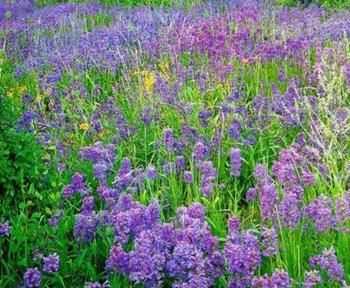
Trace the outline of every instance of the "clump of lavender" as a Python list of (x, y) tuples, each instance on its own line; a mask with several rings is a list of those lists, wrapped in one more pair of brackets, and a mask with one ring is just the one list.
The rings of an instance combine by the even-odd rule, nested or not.
[(321, 283), (321, 277), (319, 271), (315, 270), (313, 270), (305, 273), (305, 276), (303, 286), (305, 288), (311, 288), (315, 287), (319, 284)]
[(193, 181), (193, 175), (191, 171), (185, 171), (183, 176), (184, 180), (185, 183), (187, 184), (191, 184)]
[(158, 224), (160, 220), (159, 211), (160, 208), (157, 202), (153, 202), (147, 207), (140, 204), (135, 201), (133, 201), (131, 197), (125, 194), (120, 197), (116, 205), (112, 209), (109, 216), (110, 220), (115, 232), (115, 237), (118, 242), (122, 243), (126, 243), (135, 237), (140, 233), (145, 230), (151, 229), (153, 225)]
[(274, 184), (270, 183), (271, 184), (265, 184), (260, 187), (259, 191), (260, 205), (262, 219), (266, 220), (269, 219), (273, 219), (273, 218), (275, 214), (275, 210), (277, 202), (277, 192), (275, 187)]
[(216, 169), (211, 161), (203, 161), (199, 166), (201, 174), (201, 192), (207, 197), (211, 196), (213, 192), (216, 178), (217, 177), (217, 173)]
[(194, 159), (199, 163), (207, 158), (209, 154), (209, 150), (207, 146), (202, 142), (200, 142), (200, 141), (196, 143), (193, 150), (193, 154), (192, 154)]
[[(222, 274), (223, 268), (223, 259), (218, 249), (218, 241), (210, 232), (204, 218), (204, 209), (199, 203), (195, 203), (191, 207), (185, 208), (179, 208), (175, 222), (162, 224), (158, 221), (149, 226), (138, 226), (138, 232), (134, 231), (134, 249), (127, 252), (119, 245), (113, 246), (106, 262), (106, 269), (127, 275), (129, 279), (136, 283), (141, 283), (148, 287), (160, 287), (166, 279), (173, 279), (173, 287), (197, 287), (196, 285), (200, 284), (205, 285), (199, 287), (211, 287), (216, 279)], [(150, 209), (153, 210), (151, 219), (159, 218), (159, 214), (154, 209)], [(139, 218), (139, 222), (150, 222), (140, 218), (149, 218), (146, 214)], [(134, 204), (128, 201), (130, 209)], [(130, 221), (134, 215), (130, 215)]]
[(335, 215), (335, 219), (338, 226), (344, 225), (350, 218), (350, 192), (346, 192), (343, 197), (336, 199)]
[(235, 120), (231, 123), (231, 126), (229, 127), (228, 134), (231, 138), (238, 140), (240, 138), (241, 132), (241, 123), (239, 121)]
[(276, 255), (278, 252), (278, 236), (276, 231), (273, 227), (269, 228), (263, 227), (260, 237), (261, 245), (262, 255), (266, 257), (270, 257)]
[(5, 223), (0, 223), (0, 237), (4, 237), (7, 236), (7, 238), (10, 234), (11, 228), (8, 222), (3, 222)]
[(288, 288), (292, 287), (291, 279), (290, 278), (287, 272), (286, 272), (282, 270), (275, 270), (271, 276), (267, 276), (267, 275), (259, 277), (254, 277), (251, 287), (254, 288), (266, 288), (273, 287), (284, 288)]
[(146, 179), (151, 180), (155, 180), (157, 178), (158, 174), (156, 168), (152, 165), (148, 165), (146, 169), (145, 174)]
[(241, 283), (245, 287), (251, 285), (251, 281), (256, 270), (261, 262), (261, 253), (258, 238), (250, 232), (240, 233), (239, 228), (239, 223), (235, 217), (234, 220), (229, 220), (229, 236), (224, 248), (224, 254), (228, 269), (231, 274), (231, 282), (230, 287), (234, 287), (235, 283)]
[(240, 150), (236, 148), (232, 148), (230, 151), (230, 169), (231, 167), (230, 173), (231, 175), (236, 177), (240, 176), (241, 170), (241, 155)]
[(344, 270), (342, 264), (339, 263), (336, 256), (334, 248), (333, 247), (328, 249), (324, 249), (320, 255), (314, 256), (309, 260), (311, 267), (315, 267), (313, 268), (319, 267), (327, 273), (329, 278), (334, 281), (337, 282), (342, 282), (344, 279)]
[(58, 272), (60, 264), (60, 260), (59, 256), (55, 253), (42, 258), (43, 264), (43, 268), (41, 269), (45, 272), (50, 273)]
[(24, 284), (26, 288), (35, 288), (40, 287), (41, 279), (41, 272), (36, 268), (28, 268), (24, 274)]
[(164, 130), (163, 138), (163, 142), (164, 146), (168, 152), (172, 152), (175, 148), (176, 140), (171, 129), (168, 128)]
[(83, 175), (79, 173), (75, 173), (72, 178), (70, 184), (66, 186), (65, 187), (63, 190), (63, 197), (65, 198), (69, 198), (73, 196), (74, 194), (79, 193), (83, 196), (89, 193), (89, 190), (85, 183), (85, 181)]
[(94, 213), (81, 213), (76, 215), (75, 218), (74, 230), (73, 233), (76, 240), (80, 242), (89, 242), (93, 240), (95, 236), (97, 229), (98, 223), (98, 219), (97, 215), (93, 212)]
[(332, 203), (330, 199), (324, 196), (320, 196), (312, 201), (309, 205), (306, 206), (305, 210), (305, 214), (314, 222), (316, 229), (320, 232), (324, 232), (330, 229), (334, 226), (334, 219), (332, 211)]
[(294, 193), (287, 193), (280, 202), (278, 206), (278, 211), (283, 225), (289, 228), (294, 228), (299, 222), (301, 218), (302, 214), (301, 207), (300, 209), (301, 203), (301, 202), (298, 198)]
[(96, 142), (94, 145), (83, 148), (80, 152), (80, 155), (82, 159), (91, 161), (93, 163), (94, 175), (99, 181), (101, 185), (105, 185), (107, 181), (108, 172), (113, 168), (115, 157), (115, 146), (112, 144), (104, 145), (100, 142)]
[(260, 213), (263, 220), (270, 220), (274, 218), (276, 210), (277, 204), (277, 192), (272, 180), (268, 173), (268, 169), (264, 165), (258, 164), (255, 168), (254, 176), (256, 180), (256, 186), (248, 190), (247, 200), (251, 199), (253, 200), (257, 194), (259, 199), (260, 205)]

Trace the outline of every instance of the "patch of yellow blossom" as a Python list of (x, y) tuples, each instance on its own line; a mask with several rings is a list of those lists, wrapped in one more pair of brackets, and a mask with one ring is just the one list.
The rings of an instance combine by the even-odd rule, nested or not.
[(84, 122), (79, 125), (80, 130), (87, 131), (90, 127), (90, 125), (88, 123)]

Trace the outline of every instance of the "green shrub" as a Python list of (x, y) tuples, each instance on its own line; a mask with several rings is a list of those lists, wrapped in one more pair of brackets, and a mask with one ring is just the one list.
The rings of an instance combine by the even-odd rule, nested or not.
[(22, 192), (29, 188), (29, 186), (37, 186), (41, 185), (41, 181), (45, 168), (43, 161), (43, 151), (35, 136), (31, 133), (17, 128), (17, 120), (20, 115), (22, 108), (16, 96), (10, 97), (8, 91), (11, 91), (18, 84), (13, 72), (13, 66), (5, 58), (2, 53), (0, 56), (0, 199), (11, 199), (10, 202), (17, 203), (25, 198)]

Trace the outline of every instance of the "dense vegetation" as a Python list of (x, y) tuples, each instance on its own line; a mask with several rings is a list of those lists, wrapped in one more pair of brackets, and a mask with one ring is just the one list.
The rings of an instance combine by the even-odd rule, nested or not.
[(172, 287), (176, 288), (219, 287), (277, 287), (346, 287), (350, 281), (350, 193), (349, 189), (350, 141), (350, 13), (327, 8), (343, 8), (347, 1), (330, 1), (303, 7), (292, 1), (282, 1), (287, 7), (260, 1), (147, 1), (140, 3), (167, 7), (137, 6), (141, 1), (77, 1), (24, 0), (0, 2), (0, 224), (0, 287)]

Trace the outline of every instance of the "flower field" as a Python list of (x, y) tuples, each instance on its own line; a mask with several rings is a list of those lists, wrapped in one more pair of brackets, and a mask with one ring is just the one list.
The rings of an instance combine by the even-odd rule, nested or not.
[(122, 0), (117, 6), (108, 0), (79, 3), (59, 3), (55, 1), (0, 1), (0, 287), (147, 288), (225, 288), (350, 287), (350, 275), (350, 11), (329, 9), (322, 6), (292, 7), (280, 6), (272, 1), (238, 0), (199, 1), (146, 1), (146, 5), (125, 5)]

